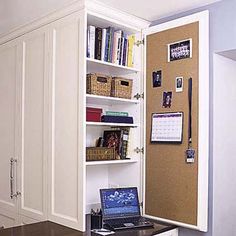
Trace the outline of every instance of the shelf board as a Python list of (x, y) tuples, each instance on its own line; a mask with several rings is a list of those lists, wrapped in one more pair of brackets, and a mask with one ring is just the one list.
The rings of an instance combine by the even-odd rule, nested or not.
[(98, 122), (86, 122), (86, 125), (89, 126), (102, 126), (117, 127), (138, 127), (138, 125), (136, 124), (118, 123), (114, 123)]
[(100, 161), (88, 161), (86, 162), (86, 166), (104, 165), (108, 165), (123, 164), (136, 163), (137, 161), (138, 160), (134, 160), (130, 159), (131, 160), (116, 160)]
[(140, 72), (140, 70), (135, 68), (119, 65), (108, 62), (103, 61), (89, 58), (86, 58), (87, 62), (87, 73), (98, 73), (109, 74), (113, 76), (118, 75), (126, 74), (130, 74)]
[(86, 94), (86, 99), (87, 103), (91, 104), (102, 105), (115, 105), (132, 104), (139, 104), (140, 102), (139, 100), (133, 99), (126, 99), (113, 97), (101, 96), (96, 95)]

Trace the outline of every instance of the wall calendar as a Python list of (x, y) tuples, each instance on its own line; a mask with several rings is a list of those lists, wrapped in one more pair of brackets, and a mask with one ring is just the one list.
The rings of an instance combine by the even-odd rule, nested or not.
[(182, 143), (183, 129), (183, 112), (172, 112), (170, 113), (153, 113), (152, 116), (151, 138), (151, 142), (156, 143), (154, 142), (173, 143)]

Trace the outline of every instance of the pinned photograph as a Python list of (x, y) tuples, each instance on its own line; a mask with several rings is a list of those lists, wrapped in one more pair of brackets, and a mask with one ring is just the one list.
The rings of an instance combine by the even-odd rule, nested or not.
[(163, 92), (163, 107), (166, 108), (170, 108), (171, 107), (172, 97), (172, 92), (170, 91), (168, 92)]
[(184, 59), (188, 58), (192, 58), (192, 39), (189, 39), (185, 40), (177, 42), (170, 44), (168, 44), (168, 62)]
[(162, 81), (162, 72), (160, 69), (159, 71), (155, 71), (152, 73), (153, 85), (154, 89), (156, 87), (161, 87)]
[(175, 83), (176, 87), (176, 92), (182, 92), (183, 90), (183, 77), (176, 77)]

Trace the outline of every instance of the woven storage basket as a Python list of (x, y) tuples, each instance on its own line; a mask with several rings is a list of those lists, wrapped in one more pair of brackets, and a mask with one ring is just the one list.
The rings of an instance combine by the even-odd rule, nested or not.
[(111, 92), (111, 86), (112, 78), (109, 76), (108, 76), (101, 74), (94, 73), (92, 74), (87, 74), (87, 94), (91, 94), (103, 96), (110, 96)]
[(117, 154), (116, 156), (115, 148), (99, 147), (87, 147), (86, 150), (86, 160), (89, 161), (100, 161), (109, 160), (113, 160), (117, 159)]
[(113, 77), (112, 82), (111, 96), (113, 97), (117, 97), (122, 98), (131, 99), (132, 94), (132, 90), (133, 82), (132, 80), (120, 77)]

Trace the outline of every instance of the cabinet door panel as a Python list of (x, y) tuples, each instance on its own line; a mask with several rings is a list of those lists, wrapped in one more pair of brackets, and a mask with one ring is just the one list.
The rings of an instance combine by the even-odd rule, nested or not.
[(50, 219), (56, 222), (64, 224), (77, 229), (83, 230), (84, 219), (82, 202), (83, 196), (83, 172), (82, 155), (79, 144), (83, 142), (82, 129), (79, 128), (82, 122), (79, 117), (80, 109), (83, 103), (79, 103), (79, 98), (82, 93), (82, 89), (79, 84), (80, 70), (79, 62), (80, 50), (81, 38), (79, 38), (82, 20), (75, 15), (63, 19), (52, 25), (52, 60), (54, 71), (52, 71), (52, 109), (52, 130), (51, 137), (52, 143), (51, 158), (49, 166), (50, 180), (50, 211), (49, 215)]
[(17, 212), (16, 198), (11, 199), (11, 194), (16, 192), (16, 171), (15, 167), (16, 163), (13, 163), (13, 174), (14, 178), (12, 188), (10, 186), (10, 158), (17, 158), (16, 140), (17, 134), (16, 122), (17, 106), (17, 45), (13, 43), (1, 46), (0, 51), (0, 112), (0, 153), (0, 161), (1, 159), (0, 169), (0, 214), (2, 209), (13, 212)]
[[(155, 219), (202, 231), (207, 231), (208, 203), (208, 165), (209, 143), (209, 105), (208, 44), (208, 34), (209, 16), (207, 11), (199, 13), (151, 27), (145, 31), (146, 71), (145, 87), (147, 96), (145, 98), (145, 121), (144, 125), (145, 129), (145, 192), (144, 211), (145, 215)], [(182, 132), (183, 133), (182, 142), (178, 144), (170, 141), (176, 134), (173, 133), (178, 129), (171, 116), (167, 115), (171, 112), (184, 112)], [(153, 84), (153, 73), (161, 68), (165, 83), (157, 90)], [(189, 43), (188, 49), (190, 58), (186, 58), (182, 61), (180, 55), (183, 51), (184, 40)], [(178, 93), (175, 81), (180, 74), (183, 78), (184, 88), (182, 92)], [(173, 96), (169, 107), (165, 106), (165, 96), (166, 91), (170, 91)], [(189, 163), (189, 156), (186, 155), (188, 149), (193, 149), (195, 154), (192, 163)], [(166, 115), (154, 122), (153, 113), (162, 113)], [(161, 141), (152, 142), (151, 135)], [(192, 102), (189, 101), (189, 92), (191, 92)]]
[(41, 29), (41, 30), (27, 34), (23, 39), (22, 46), (23, 61), (22, 82), (23, 86), (22, 93), (23, 102), (22, 103), (22, 110), (23, 114), (22, 119), (22, 147), (21, 170), (21, 196), (20, 213), (27, 216), (40, 220), (46, 219), (46, 181), (46, 121), (47, 109), (45, 104), (46, 102), (45, 86), (47, 85), (45, 68), (46, 64), (46, 35), (45, 31)]

